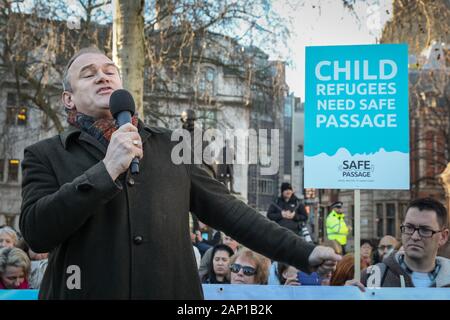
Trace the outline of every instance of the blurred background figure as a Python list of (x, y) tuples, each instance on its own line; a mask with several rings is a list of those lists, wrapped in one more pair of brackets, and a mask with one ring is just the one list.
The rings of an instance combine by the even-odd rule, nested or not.
[(263, 285), (267, 284), (270, 264), (270, 260), (267, 258), (249, 249), (244, 248), (238, 251), (232, 258), (230, 262), (230, 284), (259, 284)]
[(332, 248), (336, 254), (341, 255), (343, 254), (342, 246), (335, 240), (324, 240), (321, 245), (324, 246)]
[(31, 264), (29, 259), (26, 253), (22, 250), (18, 248), (9, 247), (5, 247), (0, 249), (0, 289), (29, 289), (28, 277), (30, 273)]
[(15, 230), (8, 226), (3, 226), (0, 230), (0, 248), (3, 247), (15, 247), (18, 241), (18, 236)]
[(224, 184), (231, 193), (236, 193), (234, 189), (234, 174), (233, 170), (234, 150), (233, 145), (235, 143), (226, 138), (225, 145), (221, 150), (218, 156), (219, 160), (217, 166), (217, 179)]
[(271, 265), (275, 265), (276, 270), (275, 271), (275, 279), (269, 276), (269, 280), (268, 284), (271, 285), (290, 285), (297, 286), (301, 284), (298, 281), (298, 274), (299, 270), (296, 268), (285, 263), (279, 262), (275, 262)]
[(399, 247), (400, 244), (398, 240), (392, 236), (388, 235), (385, 235), (380, 241), (376, 252), (374, 256), (374, 260), (373, 264), (375, 264), (384, 261), (382, 260)]
[(209, 269), (207, 274), (202, 278), (202, 283), (209, 284), (230, 284), (229, 277), (230, 260), (234, 253), (232, 249), (226, 245), (222, 244), (218, 244), (212, 248), (211, 260), (209, 264)]
[(303, 228), (306, 224), (308, 217), (305, 207), (300, 199), (295, 196), (292, 186), (289, 183), (285, 182), (281, 186), (281, 194), (269, 207), (267, 214), (268, 218), (278, 223), (279, 225), (288, 229), (299, 235), (303, 236), (302, 231)]
[(202, 258), (207, 250), (220, 243), (221, 239), (221, 232), (214, 229), (208, 226), (200, 221), (198, 221), (198, 230), (195, 231), (195, 242), (194, 246), (196, 246), (200, 253)]
[(330, 240), (335, 240), (342, 246), (343, 254), (347, 253), (346, 252), (347, 236), (349, 232), (348, 228), (345, 221), (345, 215), (343, 212), (343, 202), (339, 201), (333, 203), (330, 207), (331, 211), (327, 217), (326, 222), (327, 238)]
[(365, 264), (368, 266), (373, 264), (373, 260), (374, 248), (372, 243), (371, 240), (367, 239), (362, 239), (360, 243), (360, 251), (361, 259), (364, 260)]
[[(346, 254), (342, 259), (342, 260), (337, 263), (336, 269), (332, 276), (331, 275), (330, 284), (332, 286), (345, 286), (346, 281), (354, 279), (354, 254)], [(363, 270), (369, 266), (365, 263), (367, 262), (361, 258), (360, 269)]]
[[(204, 277), (207, 273), (210, 268), (210, 264), (212, 257), (213, 248), (209, 248), (205, 253), (201, 259), (199, 270), (200, 279), (203, 279)], [(221, 233), (221, 242), (219, 243), (226, 245), (233, 250), (233, 254), (236, 253), (239, 247), (239, 243), (238, 242), (222, 232)]]

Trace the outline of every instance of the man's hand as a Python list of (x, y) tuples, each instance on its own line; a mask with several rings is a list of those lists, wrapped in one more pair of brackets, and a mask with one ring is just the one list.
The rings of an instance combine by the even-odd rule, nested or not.
[(351, 279), (353, 280), (348, 280), (345, 282), (345, 286), (355, 286), (359, 288), (362, 292), (365, 292), (365, 286), (359, 281), (355, 279)]
[(105, 165), (106, 169), (113, 180), (116, 180), (119, 175), (124, 172), (127, 171), (133, 158), (137, 156), (140, 160), (143, 157), (142, 142), (141, 138), (136, 127), (129, 123), (122, 126), (112, 134), (110, 143), (107, 149), (106, 155), (103, 161)]
[(324, 276), (334, 271), (336, 267), (336, 263), (342, 259), (342, 257), (336, 254), (332, 248), (321, 246), (316, 246), (310, 255), (308, 259), (310, 266), (317, 269), (316, 271), (320, 277)]
[(296, 275), (287, 278), (285, 283), (283, 284), (286, 285), (295, 286), (299, 286), (301, 285), (298, 281), (297, 275), (295, 274)]

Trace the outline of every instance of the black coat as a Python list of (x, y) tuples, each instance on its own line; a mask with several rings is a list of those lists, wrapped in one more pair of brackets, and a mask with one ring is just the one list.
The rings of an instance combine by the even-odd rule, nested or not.
[[(267, 213), (267, 217), (271, 220), (275, 221), (281, 226), (293, 231), (293, 232), (298, 233), (301, 227), (302, 223), (306, 222), (308, 217), (304, 206), (300, 199), (299, 199), (294, 195), (286, 202), (283, 197), (279, 197), (270, 205)], [(290, 210), (291, 212), (295, 210), (295, 214), (293, 219), (287, 219), (283, 218), (281, 212), (283, 210)]]
[[(202, 169), (195, 165), (175, 165), (171, 160), (172, 147), (178, 142), (171, 142), (171, 132), (165, 129), (144, 127), (140, 123), (139, 130), (143, 142), (144, 158), (140, 161), (140, 175), (133, 176), (122, 174), (115, 182), (110, 178), (102, 161), (107, 150), (91, 136), (73, 127), (60, 135), (44, 140), (26, 148), (22, 165), (23, 172), (22, 207), (19, 226), (24, 237), (34, 252), (50, 252), (48, 265), (38, 298), (50, 299), (201, 299), (203, 295), (189, 232), (189, 211), (195, 212), (203, 222), (216, 229), (221, 230), (245, 245), (273, 259), (283, 261), (302, 269), (307, 268), (307, 259), (314, 247), (266, 219), (229, 193), (223, 185), (212, 178)], [(79, 266), (81, 273), (81, 289), (68, 289), (67, 282), (73, 274), (69, 266)]]

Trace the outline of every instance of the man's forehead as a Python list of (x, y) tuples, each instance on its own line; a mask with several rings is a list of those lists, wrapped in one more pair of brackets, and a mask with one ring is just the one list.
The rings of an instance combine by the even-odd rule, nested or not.
[(85, 53), (75, 59), (69, 69), (69, 71), (75, 71), (80, 70), (84, 67), (88, 65), (94, 64), (95, 65), (114, 64), (113, 61), (103, 54), (99, 53)]
[(384, 244), (382, 245), (388, 244), (392, 244), (396, 242), (397, 241), (393, 238), (389, 237), (385, 237), (381, 239), (380, 244)]
[(436, 212), (432, 210), (420, 210), (417, 208), (411, 207), (413, 208), (408, 209), (408, 210), (405, 217), (405, 222), (406, 222), (419, 225), (428, 225), (430, 226), (434, 225), (438, 225), (437, 216)]

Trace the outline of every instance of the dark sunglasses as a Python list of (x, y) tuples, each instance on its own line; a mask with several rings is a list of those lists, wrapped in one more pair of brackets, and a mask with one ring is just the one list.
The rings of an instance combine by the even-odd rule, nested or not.
[(251, 276), (256, 274), (256, 269), (252, 267), (248, 266), (242, 266), (239, 264), (231, 264), (230, 267), (231, 272), (235, 273), (239, 273), (240, 270), (243, 269), (243, 274), (247, 276)]

